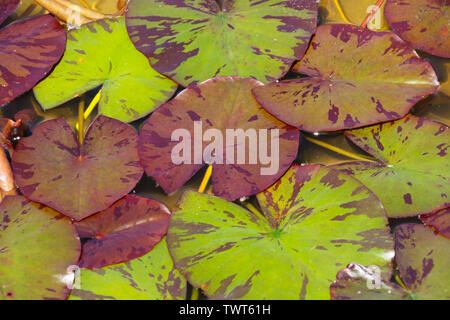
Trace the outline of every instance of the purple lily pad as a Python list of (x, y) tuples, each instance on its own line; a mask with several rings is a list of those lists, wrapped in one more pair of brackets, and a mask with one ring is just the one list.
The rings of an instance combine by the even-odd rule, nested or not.
[(110, 207), (102, 212), (88, 218), (80, 222), (74, 223), (79, 235), (83, 239), (88, 239), (83, 245), (83, 252), (79, 263), (79, 267), (93, 269), (128, 261), (142, 256), (152, 250), (155, 245), (159, 243), (162, 238), (167, 232), (168, 226), (170, 219), (170, 212), (168, 208), (161, 203), (155, 200), (133, 195), (127, 195)]
[(21, 0), (0, 0), (0, 24), (4, 22), (16, 9), (20, 1)]
[(324, 25), (319, 27), (304, 58), (294, 66), (293, 71), (310, 76), (310, 77), (273, 83), (254, 89), (253, 92), (258, 102), (269, 112), (282, 121), (309, 132), (332, 131), (361, 127), (372, 124), (394, 120), (401, 118), (420, 100), (437, 91), (439, 84), (436, 74), (429, 62), (420, 59), (416, 52), (396, 35), (390, 32), (376, 32), (354, 25)]
[(137, 151), (138, 135), (134, 128), (120, 121), (104, 116), (98, 116), (89, 128), (81, 147), (73, 131), (63, 118), (45, 121), (35, 128), (32, 136), (24, 138), (18, 144), (12, 158), (12, 164), (16, 182), (23, 194), (31, 200), (45, 204), (78, 221), (107, 208), (116, 201), (132, 190), (140, 179), (143, 173), (143, 169), (140, 165)]
[(450, 208), (446, 208), (434, 214), (421, 215), (420, 218), (424, 223), (432, 227), (441, 234), (446, 237), (450, 239)]
[(66, 44), (66, 32), (56, 19), (49, 15), (42, 15), (40, 16), (13, 23), (0, 30), (0, 106), (4, 105), (25, 92), (29, 90), (51, 70), (54, 64), (58, 62), (64, 52)]
[[(147, 175), (151, 176), (168, 193), (172, 193), (180, 187), (207, 163), (213, 162), (212, 179), (213, 192), (217, 195), (231, 201), (241, 197), (256, 194), (274, 183), (290, 166), (296, 157), (299, 144), (299, 131), (279, 121), (265, 111), (255, 100), (250, 90), (262, 84), (257, 80), (233, 76), (231, 77), (219, 77), (208, 80), (196, 86), (189, 87), (172, 100), (155, 111), (142, 127), (139, 143), (139, 155)], [(195, 140), (198, 123), (205, 135), (208, 129), (216, 129), (216, 133), (222, 136), (223, 153), (217, 149), (216, 159), (206, 159), (202, 156), (210, 146), (211, 142), (201, 141), (204, 136), (200, 135), (200, 141)], [(178, 153), (188, 154), (185, 161), (173, 162), (172, 153), (185, 138), (188, 143), (186, 150)], [(258, 141), (266, 150), (257, 145), (257, 150), (250, 151), (250, 144), (243, 133), (253, 129), (256, 136), (259, 132)], [(231, 141), (225, 137), (227, 130), (241, 129), (245, 130)], [(263, 164), (261, 153), (276, 155), (274, 162)], [(172, 139), (172, 135), (176, 129), (183, 130), (186, 137)], [(238, 163), (236, 157), (241, 150), (244, 145), (245, 161)], [(262, 173), (278, 160), (278, 167), (273, 167), (271, 172)], [(271, 137), (279, 141), (278, 155), (276, 147), (271, 141)], [(266, 144), (261, 137), (262, 130), (267, 133)], [(227, 161), (227, 156), (231, 157), (232, 151), (234, 154), (233, 161)], [(250, 160), (251, 156), (257, 156), (259, 151), (259, 158)], [(245, 141), (237, 140), (241, 138)]]

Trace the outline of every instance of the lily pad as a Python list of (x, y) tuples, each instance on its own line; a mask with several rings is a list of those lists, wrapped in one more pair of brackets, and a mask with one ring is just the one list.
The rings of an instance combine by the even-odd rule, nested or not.
[(135, 49), (130, 40), (126, 31), (124, 17), (115, 19), (106, 19), (86, 24), (79, 29), (72, 30), (68, 34), (67, 48), (61, 61), (49, 76), (34, 88), (34, 95), (44, 110), (48, 110), (58, 106), (78, 96), (87, 91), (102, 85), (102, 91), (99, 103), (99, 113), (125, 122), (130, 122), (148, 114), (171, 97), (178, 86), (174, 82), (152, 69), (145, 57)]
[(51, 70), (54, 64), (58, 62), (64, 52), (66, 43), (66, 34), (64, 29), (51, 15), (43, 15), (37, 17), (10, 24), (0, 30), (0, 106), (4, 105), (25, 92), (29, 90)]
[(434, 214), (421, 215), (420, 218), (424, 223), (432, 227), (438, 232), (444, 236), (450, 239), (450, 208), (446, 208)]
[(140, 179), (143, 173), (138, 157), (137, 149), (138, 135), (134, 128), (117, 120), (102, 116), (98, 116), (88, 129), (83, 144), (80, 146), (75, 134), (65, 120), (61, 118), (46, 121), (34, 128), (33, 135), (22, 139), (17, 146), (12, 158), (12, 164), (16, 182), (23, 194), (30, 199), (44, 204), (78, 221), (92, 214), (105, 209), (132, 190)]
[(317, 23), (317, 7), (314, 0), (281, 1), (275, 0), (256, 1), (248, 0), (225, 0), (221, 1), (207, 0), (135, 0), (130, 2), (126, 17), (128, 33), (136, 48), (145, 54), (154, 68), (184, 86), (198, 83), (213, 77), (236, 75), (255, 78), (263, 82), (271, 82), (282, 77), (290, 68), (293, 62), (300, 59), (304, 54)]
[(340, 270), (336, 276), (336, 279), (330, 287), (331, 300), (402, 300), (409, 299), (408, 292), (398, 285), (385, 280), (381, 276), (376, 270), (376, 268), (372, 268), (353, 263), (351, 263), (344, 269)]
[(404, 224), (399, 226), (395, 230), (395, 249), (397, 266), (403, 281), (406, 286), (411, 292), (412, 298), (422, 300), (434, 299), (450, 300), (450, 271), (449, 267), (450, 259), (450, 240), (438, 234), (434, 233), (432, 229), (426, 226), (418, 224)]
[(14, 12), (18, 5), (20, 1), (21, 0), (0, 0), (0, 24), (1, 24)]
[(169, 224), (168, 245), (176, 266), (192, 285), (201, 288), (210, 298), (226, 299), (330, 299), (329, 287), (338, 271), (352, 261), (367, 265), (376, 265), (385, 273), (389, 274), (393, 250), (393, 241), (388, 228), (385, 213), (379, 200), (364, 186), (350, 176), (318, 166), (294, 166), (275, 185), (256, 196), (266, 218), (220, 198), (192, 192), (185, 193)]
[(443, 57), (450, 58), (450, 2), (447, 0), (388, 0), (385, 7), (384, 14), (389, 25), (393, 31), (415, 48), (422, 50), (431, 54)]
[[(234, 76), (232, 77), (217, 77), (186, 89), (169, 102), (154, 112), (142, 127), (139, 142), (139, 155), (147, 175), (151, 176), (168, 193), (172, 193), (186, 182), (207, 163), (212, 163), (212, 186), (215, 194), (231, 201), (241, 197), (256, 194), (274, 183), (290, 166), (296, 157), (299, 144), (299, 133), (297, 129), (286, 125), (269, 114), (256, 102), (251, 93), (252, 88), (262, 85), (258, 80)], [(242, 132), (234, 131), (237, 135), (227, 139), (227, 133), (241, 128)], [(176, 129), (184, 135), (172, 137)], [(243, 153), (245, 157), (240, 162), (238, 156)], [(267, 155), (272, 158), (266, 161), (262, 155)], [(245, 137), (247, 133), (251, 137), (254, 132), (254, 139)], [(208, 132), (215, 134), (207, 139)], [(217, 143), (217, 148), (210, 147), (213, 143)], [(261, 132), (266, 133), (266, 141)], [(270, 139), (278, 140), (278, 145)], [(181, 149), (186, 142), (186, 148)]]
[(0, 300), (7, 299), (27, 300), (46, 299), (65, 299), (70, 293), (68, 286), (72, 284), (73, 276), (69, 267), (77, 263), (81, 248), (76, 231), (69, 219), (51, 209), (29, 201), (21, 196), (7, 196), (0, 204)]
[(162, 238), (166, 234), (170, 217), (170, 212), (168, 208), (161, 203), (155, 200), (132, 195), (128, 195), (123, 198), (104, 211), (75, 224), (80, 237), (85, 241), (83, 245), (83, 253), (80, 259), (79, 266), (83, 268), (88, 268), (93, 269), (128, 261), (142, 256), (150, 251)]
[(389, 123), (346, 132), (346, 136), (354, 143), (365, 151), (377, 158), (378, 162), (347, 162), (334, 167), (353, 175), (374, 192), (383, 204), (389, 217), (405, 217), (434, 212), (446, 207), (450, 204), (447, 197), (450, 193), (449, 172), (450, 165), (448, 153), (450, 134), (447, 126), (428, 120), (411, 115), (409, 115), (403, 119)]
[(144, 256), (128, 262), (106, 267), (96, 270), (81, 269), (78, 287), (74, 287), (69, 298), (71, 300), (110, 300), (114, 299), (121, 300), (159, 300), (186, 299), (186, 281), (174, 267), (172, 260), (167, 249), (167, 245), (164, 238), (160, 243), (155, 246), (152, 251)]
[(332, 131), (354, 128), (401, 118), (420, 100), (437, 91), (439, 84), (436, 74), (429, 62), (420, 59), (416, 52), (397, 36), (390, 32), (376, 32), (352, 25), (324, 25), (319, 27), (304, 58), (294, 66), (293, 71), (310, 76), (305, 78), (270, 84), (253, 90), (256, 99), (266, 110), (282, 121), (309, 132)]

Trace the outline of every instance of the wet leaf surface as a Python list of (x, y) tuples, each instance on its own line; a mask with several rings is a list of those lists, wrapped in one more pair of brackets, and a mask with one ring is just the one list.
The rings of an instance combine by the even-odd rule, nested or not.
[(388, 0), (385, 7), (384, 13), (391, 29), (403, 39), (409, 43), (415, 48), (419, 49), (434, 55), (450, 58), (450, 23), (450, 2), (447, 0)]
[(450, 269), (448, 268), (450, 261), (450, 240), (436, 233), (429, 227), (418, 224), (405, 224), (398, 226), (395, 230), (395, 249), (397, 266), (403, 281), (406, 286), (412, 293), (412, 298), (421, 300), (436, 299), (446, 300), (450, 299)]
[(450, 208), (446, 208), (434, 214), (422, 215), (421, 214), (420, 218), (424, 223), (433, 228), (438, 232), (444, 236), (450, 239)]
[(337, 281), (334, 281), (330, 287), (331, 300), (402, 300), (409, 299), (408, 293), (400, 286), (394, 283), (389, 282), (383, 279), (380, 274), (376, 272), (376, 268), (367, 267), (353, 263), (346, 266), (348, 267), (339, 271), (336, 276)]
[(107, 19), (86, 24), (77, 30), (73, 30), (68, 33), (67, 49), (61, 61), (50, 75), (33, 89), (36, 98), (44, 110), (48, 110), (58, 106), (72, 99), (89, 90), (102, 85), (102, 92), (99, 104), (99, 113), (125, 122), (130, 122), (148, 114), (170, 98), (178, 87), (174, 82), (152, 69), (145, 57), (135, 49), (128, 37), (125, 26), (124, 17), (116, 19)]
[(83, 144), (80, 146), (74, 132), (63, 118), (45, 121), (33, 129), (33, 135), (22, 139), (18, 145), (12, 159), (12, 165), (17, 185), (25, 196), (33, 200), (47, 205), (78, 221), (94, 213), (105, 209), (133, 189), (143, 174), (143, 170), (140, 166), (137, 151), (138, 135), (134, 128), (117, 120), (102, 116), (98, 116), (88, 129)]
[(21, 0), (0, 0), (0, 24), (1, 24), (14, 12), (18, 5), (20, 1)]
[(173, 266), (172, 260), (167, 249), (167, 245), (164, 238), (155, 248), (144, 256), (125, 263), (110, 266), (95, 270), (81, 269), (79, 287), (73, 289), (69, 299), (74, 300), (97, 300), (101, 299), (109, 300), (113, 299), (124, 300), (157, 300), (186, 299), (186, 281)]
[(34, 85), (46, 75), (59, 60), (64, 52), (66, 43), (66, 34), (64, 29), (51, 15), (44, 15), (21, 21), (8, 25), (0, 30), (0, 106), (4, 105), (20, 95), (33, 88)]
[[(290, 166), (296, 157), (299, 143), (299, 133), (297, 129), (286, 125), (275, 119), (258, 105), (251, 94), (251, 89), (263, 84), (255, 80), (239, 77), (217, 77), (186, 89), (175, 98), (154, 112), (142, 127), (139, 143), (139, 155), (147, 175), (153, 177), (166, 193), (172, 193), (186, 182), (207, 163), (217, 160), (213, 165), (212, 182), (214, 194), (230, 200), (255, 194), (263, 190), (275, 182)], [(194, 121), (201, 121), (203, 133), (210, 129), (216, 129), (224, 141), (217, 140), (223, 147), (223, 152), (220, 151), (221, 147), (217, 148), (215, 156), (207, 160), (202, 154), (211, 154), (212, 137), (201, 145), (196, 140), (195, 126)], [(236, 129), (253, 130), (258, 139), (253, 141), (259, 145), (250, 144), (249, 140), (228, 139), (226, 131)], [(270, 169), (272, 164), (262, 162), (261, 152), (268, 155), (279, 155), (278, 166)], [(175, 138), (172, 142), (172, 135), (175, 129), (184, 129), (191, 137)], [(173, 153), (183, 155), (187, 154), (185, 163), (176, 164), (172, 156)], [(179, 150), (179, 142), (185, 139), (191, 139), (185, 151)], [(246, 161), (238, 163), (237, 157), (244, 146)], [(268, 130), (266, 144), (258, 130)], [(279, 149), (271, 142), (271, 138), (279, 136)], [(260, 143), (268, 149), (267, 154), (259, 147)], [(250, 160), (250, 156), (256, 156), (255, 160)], [(234, 160), (230, 159), (233, 151)], [(203, 137), (200, 132), (199, 139)], [(240, 137), (244, 137), (243, 132)]]
[(294, 61), (302, 57), (308, 45), (311, 35), (316, 30), (317, 16), (317, 7), (314, 0), (290, 0), (286, 1), (272, 0), (261, 1), (241, 0), (223, 0), (221, 8), (215, 0), (134, 0), (129, 5), (127, 16), (127, 29), (136, 48), (145, 54), (154, 68), (160, 72), (167, 75), (184, 86), (203, 81), (216, 76), (227, 76), (236, 75), (255, 78), (263, 82), (271, 82), (283, 76), (289, 69)]
[(80, 237), (84, 240), (88, 240), (83, 244), (83, 252), (79, 264), (80, 267), (94, 269), (135, 259), (149, 252), (162, 238), (166, 234), (170, 217), (170, 212), (168, 208), (161, 203), (155, 200), (132, 195), (128, 195), (123, 198), (104, 211), (75, 224)]
[(409, 115), (401, 120), (347, 132), (346, 136), (354, 143), (365, 151), (377, 158), (379, 162), (347, 162), (334, 167), (352, 174), (376, 194), (383, 204), (389, 217), (405, 217), (434, 212), (449, 205), (448, 197), (450, 193), (448, 152), (450, 137), (450, 132), (445, 125), (411, 115)]
[(68, 296), (70, 291), (67, 287), (73, 279), (73, 275), (70, 271), (70, 266), (77, 263), (80, 252), (80, 243), (75, 229), (69, 219), (49, 208), (30, 202), (21, 196), (8, 196), (0, 204), (0, 300), (7, 299), (27, 300), (44, 299), (64, 299)]
[(383, 273), (390, 273), (390, 265), (393, 254), (393, 242), (382, 205), (370, 191), (350, 176), (318, 166), (293, 166), (279, 182), (257, 196), (260, 205), (267, 219), (224, 199), (192, 192), (186, 192), (171, 220), (168, 233), (168, 246), (176, 266), (193, 286), (202, 288), (209, 297), (222, 299), (329, 299), (329, 287), (338, 271), (352, 261), (367, 265), (378, 265)]
[(309, 132), (332, 131), (354, 128), (401, 118), (420, 100), (437, 91), (439, 84), (436, 74), (429, 62), (420, 59), (415, 51), (397, 36), (390, 32), (376, 32), (350, 25), (326, 25), (319, 27), (304, 58), (294, 66), (293, 71), (310, 76), (305, 78), (270, 84), (253, 90), (256, 99), (269, 112), (282, 121)]

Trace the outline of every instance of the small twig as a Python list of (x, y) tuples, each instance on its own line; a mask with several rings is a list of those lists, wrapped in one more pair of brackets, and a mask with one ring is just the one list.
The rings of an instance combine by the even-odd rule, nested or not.
[(206, 171), (202, 181), (198, 190), (199, 193), (203, 193), (204, 192), (209, 181), (212, 173), (212, 165), (209, 165)]
[(383, 4), (384, 2), (384, 0), (378, 0), (371, 12), (366, 17), (361, 25), (361, 27), (366, 28), (368, 23)]
[(345, 22), (349, 24), (352, 24), (347, 18), (343, 11), (343, 10), (338, 0), (334, 0), (334, 3), (341, 17), (344, 21)]
[[(83, 116), (84, 120), (88, 120), (87, 119), (92, 112), (99, 101), (100, 99), (102, 90), (99, 90), (99, 91), (93, 99), (86, 110), (83, 114)], [(76, 128), (79, 132), (80, 130), (79, 123), (76, 124)], [(80, 117), (80, 114), (79, 115)]]
[(84, 109), (85, 103), (83, 98), (82, 98), (79, 103), (78, 116), (78, 135), (80, 146), (83, 142), (84, 128)]

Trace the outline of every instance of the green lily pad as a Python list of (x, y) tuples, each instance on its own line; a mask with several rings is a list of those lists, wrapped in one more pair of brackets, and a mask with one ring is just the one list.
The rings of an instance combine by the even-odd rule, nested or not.
[(256, 99), (266, 110), (282, 121), (309, 132), (332, 131), (355, 128), (382, 122), (395, 120), (405, 116), (414, 105), (425, 97), (436, 92), (439, 86), (437, 76), (430, 63), (420, 59), (416, 52), (396, 35), (390, 32), (375, 32), (355, 25), (324, 25), (319, 27), (304, 58), (293, 67), (293, 71), (310, 77), (273, 83), (253, 90)]
[(281, 78), (290, 68), (293, 62), (300, 59), (304, 54), (317, 23), (317, 6), (314, 0), (279, 1), (275, 0), (254, 1), (250, 0), (134, 0), (129, 3), (126, 22), (129, 35), (136, 48), (145, 54), (154, 68), (184, 86), (218, 76), (229, 76), (236, 75), (255, 78), (265, 83)]
[(79, 283), (76, 283), (69, 298), (71, 300), (109, 300), (113, 299), (124, 300), (159, 300), (186, 299), (186, 281), (174, 267), (173, 263), (168, 251), (165, 239), (160, 242), (149, 253), (144, 256), (125, 263), (110, 266), (95, 270), (81, 269), (80, 272)]
[(395, 250), (397, 267), (404, 283), (411, 293), (412, 298), (422, 300), (434, 299), (450, 300), (450, 240), (436, 233), (429, 227), (418, 224), (404, 224), (399, 226), (395, 230)]
[(130, 122), (148, 114), (171, 97), (178, 86), (174, 82), (152, 69), (147, 60), (140, 52), (136, 50), (129, 39), (125, 26), (124, 17), (115, 19), (107, 19), (89, 23), (68, 33), (66, 52), (51, 74), (34, 88), (34, 95), (44, 110), (48, 110), (58, 106), (78, 96), (87, 91), (102, 85), (102, 91), (99, 103), (99, 113), (125, 122)]
[(31, 200), (42, 203), (78, 221), (107, 208), (134, 188), (142, 176), (143, 170), (140, 165), (137, 150), (138, 136), (136, 130), (129, 125), (114, 119), (99, 115), (90, 126), (81, 147), (73, 131), (63, 118), (48, 120), (35, 127), (31, 136), (22, 139), (17, 146), (12, 158), (12, 166), (16, 182), (23, 194)]
[(21, 196), (7, 196), (0, 204), (0, 300), (5, 299), (31, 300), (40, 299), (65, 299), (70, 293), (69, 287), (74, 276), (69, 266), (76, 265), (81, 249), (77, 233), (69, 219), (51, 209), (29, 201)]
[(420, 218), (424, 223), (432, 227), (441, 234), (446, 237), (450, 239), (450, 208), (446, 208), (434, 214), (421, 215)]
[(450, 58), (450, 2), (447, 0), (387, 0), (385, 7), (384, 14), (389, 25), (394, 32), (414, 47), (435, 55), (443, 57)]
[(353, 175), (374, 192), (383, 204), (389, 217), (405, 217), (434, 212), (446, 207), (450, 204), (447, 197), (450, 193), (449, 172), (450, 165), (448, 153), (450, 138), (450, 132), (447, 126), (428, 120), (411, 115), (397, 121), (346, 132), (346, 136), (354, 143), (365, 151), (377, 158), (378, 162), (347, 162), (333, 167)]
[(377, 265), (384, 274), (390, 274), (391, 260), (394, 254), (392, 237), (387, 226), (387, 218), (380, 202), (371, 192), (355, 179), (338, 171), (316, 166), (293, 166), (277, 183), (257, 196), (259, 203), (266, 218), (223, 199), (193, 192), (185, 193), (172, 217), (167, 235), (169, 250), (177, 267), (193, 286), (202, 288), (209, 297), (223, 299), (330, 299), (329, 287), (338, 271), (352, 261), (367, 265)]

